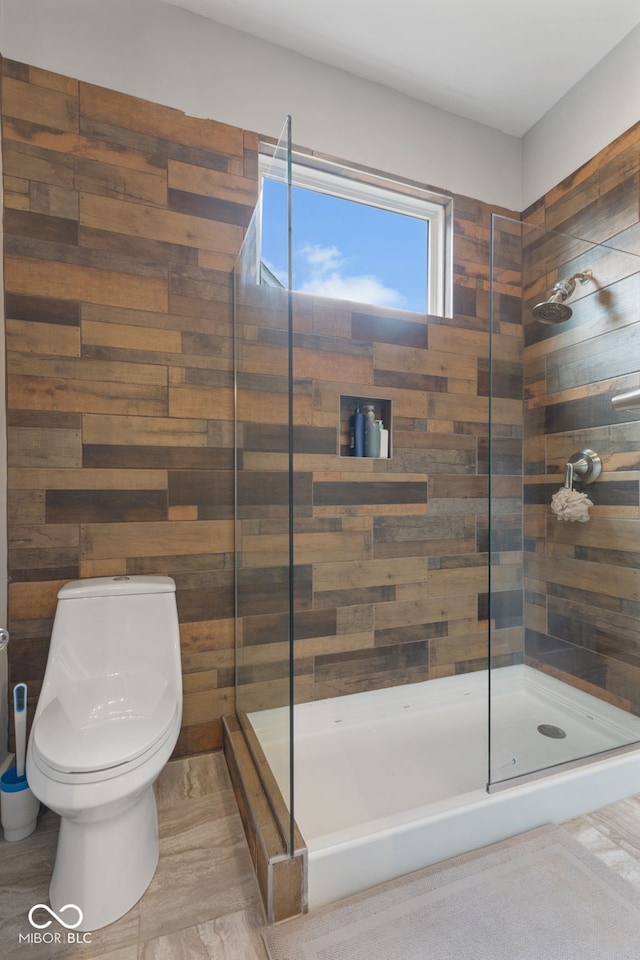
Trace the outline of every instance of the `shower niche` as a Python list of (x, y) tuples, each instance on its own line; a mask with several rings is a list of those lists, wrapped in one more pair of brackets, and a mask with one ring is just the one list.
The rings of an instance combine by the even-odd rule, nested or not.
[(367, 460), (376, 459), (389, 460), (392, 456), (392, 401), (388, 399), (369, 397), (362, 395), (341, 395), (339, 399), (339, 456), (354, 459), (361, 458), (353, 456), (350, 447), (351, 419), (358, 407), (364, 413), (367, 407), (373, 407), (374, 419), (387, 433), (386, 453), (384, 448), (377, 457), (364, 455), (361, 459)]

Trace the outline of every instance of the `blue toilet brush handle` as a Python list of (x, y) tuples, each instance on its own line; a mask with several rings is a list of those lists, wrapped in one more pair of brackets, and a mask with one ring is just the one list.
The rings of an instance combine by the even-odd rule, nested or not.
[(19, 778), (24, 776), (25, 768), (26, 741), (27, 695), (27, 687), (25, 683), (19, 683), (14, 688), (13, 694), (14, 702), (14, 716), (16, 751), (16, 773)]

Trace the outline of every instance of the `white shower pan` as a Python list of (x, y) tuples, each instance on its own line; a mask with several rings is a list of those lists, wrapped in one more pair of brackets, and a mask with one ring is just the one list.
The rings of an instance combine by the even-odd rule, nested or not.
[[(294, 816), (309, 850), (308, 888), (309, 906), (313, 909), (411, 871), (547, 823), (572, 817), (640, 791), (640, 748), (629, 746), (640, 740), (640, 719), (536, 670), (522, 665), (495, 669), (491, 676), (491, 767), (494, 792), (488, 793), (488, 679), (485, 671), (296, 705), (294, 712)], [(283, 796), (288, 796), (289, 764), (287, 707), (251, 713), (250, 719)], [(538, 732), (540, 724), (559, 729), (567, 735), (555, 739)], [(543, 775), (524, 782), (516, 778), (543, 771)], [(565, 765), (591, 755), (587, 762)]]

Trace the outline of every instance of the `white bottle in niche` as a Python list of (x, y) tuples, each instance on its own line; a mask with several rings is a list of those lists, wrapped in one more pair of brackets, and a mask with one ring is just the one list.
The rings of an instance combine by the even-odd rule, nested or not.
[(379, 458), (384, 459), (388, 459), (389, 455), (389, 433), (388, 429), (384, 428), (382, 421), (376, 421), (379, 425), (380, 441), (380, 445)]
[(373, 405), (364, 405), (365, 419), (365, 457), (378, 458), (380, 450), (380, 431), (377, 423), (375, 419), (375, 411)]

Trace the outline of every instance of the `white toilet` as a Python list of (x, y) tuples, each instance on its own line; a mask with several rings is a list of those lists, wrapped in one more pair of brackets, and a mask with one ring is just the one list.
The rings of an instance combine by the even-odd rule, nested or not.
[(57, 853), (50, 889), (50, 903), (55, 912), (72, 903), (83, 912), (83, 921), (76, 929), (87, 931), (101, 928), (125, 914), (141, 897), (153, 877), (159, 853), (155, 796), (152, 786), (170, 756), (178, 738), (182, 715), (182, 684), (179, 633), (174, 580), (160, 575), (84, 579), (68, 583), (60, 590), (45, 675), (29, 739), (26, 768), (28, 782), (36, 798), (61, 816)]

